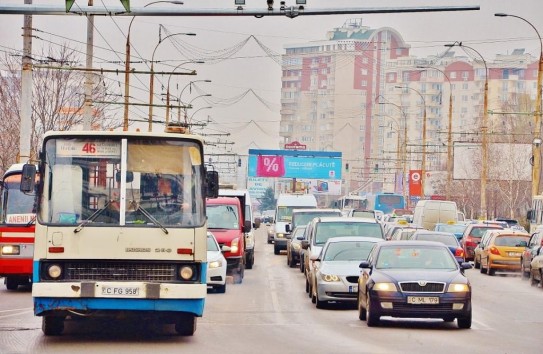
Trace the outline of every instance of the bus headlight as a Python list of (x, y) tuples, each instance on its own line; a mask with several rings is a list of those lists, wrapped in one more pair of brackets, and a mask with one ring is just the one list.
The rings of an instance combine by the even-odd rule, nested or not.
[(48, 276), (52, 279), (59, 279), (62, 274), (62, 269), (60, 265), (56, 264), (52, 264), (47, 267), (47, 272)]
[(180, 277), (184, 280), (191, 280), (194, 274), (194, 269), (190, 266), (184, 265), (186, 266), (181, 266), (180, 270), (179, 268), (179, 273)]
[(20, 253), (20, 247), (17, 245), (3, 245), (1, 249), (1, 254), (4, 255), (19, 255)]

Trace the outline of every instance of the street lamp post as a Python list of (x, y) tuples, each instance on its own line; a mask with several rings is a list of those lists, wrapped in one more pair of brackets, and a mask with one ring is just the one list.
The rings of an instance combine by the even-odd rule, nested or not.
[[(128, 130), (128, 124), (129, 102), (129, 91), (130, 69), (130, 52), (131, 48), (130, 39), (131, 27), (134, 20), (136, 16), (133, 16), (129, 24), (126, 40), (125, 49), (125, 84), (124, 105), (124, 109), (123, 130), (126, 131)], [(154, 1), (143, 6), (146, 7), (153, 4), (160, 3), (169, 3), (178, 5), (182, 5), (184, 3), (181, 1), (169, 1), (162, 0), (158, 1)]]
[(201, 61), (186, 61), (179, 64), (173, 69), (171, 74), (169, 75), (167, 84), (166, 105), (166, 115), (165, 120), (166, 126), (167, 126), (169, 122), (170, 98), (170, 82), (173, 72), (183, 65), (189, 63), (199, 64), (203, 64), (205, 62)]
[(442, 73), (446, 79), (449, 84), (449, 96), (448, 119), (448, 130), (447, 139), (448, 143), (447, 150), (447, 174), (446, 195), (446, 199), (449, 200), (451, 199), (452, 172), (453, 163), (452, 158), (452, 107), (453, 102), (452, 89), (452, 84), (447, 74), (443, 71), (435, 67), (417, 66), (417, 68), (428, 69), (433, 69)]
[(192, 123), (192, 119), (196, 113), (204, 109), (210, 109), (214, 107), (208, 106), (206, 107), (202, 107), (193, 112), (191, 116), (190, 117), (189, 122), (187, 124), (190, 126)]
[(424, 188), (425, 184), (426, 164), (426, 154), (427, 126), (427, 122), (426, 103), (424, 98), (420, 91), (417, 90), (408, 86), (396, 86), (397, 88), (408, 89), (413, 91), (417, 93), (420, 97), (422, 101), (423, 105), (423, 115), (422, 148), (421, 174), (421, 175), (422, 198), (425, 194)]
[(154, 91), (153, 93), (154, 81), (154, 58), (156, 51), (161, 43), (162, 43), (167, 39), (171, 37), (180, 35), (195, 36), (195, 33), (176, 33), (166, 36), (163, 40), (159, 40), (153, 51), (151, 59), (150, 77), (149, 92), (150, 92), (149, 99), (149, 108), (148, 127), (148, 131), (151, 132), (152, 130), (153, 104), (153, 97)]
[[(529, 21), (522, 17), (514, 15), (502, 13), (496, 13), (495, 16), (500, 17), (513, 17), (524, 21), (534, 29), (540, 41), (540, 53), (538, 65), (537, 88), (536, 105), (536, 109), (534, 112), (534, 139), (541, 139), (541, 115), (543, 112), (542, 102), (543, 84), (542, 85), (543, 77), (543, 40), (537, 28)], [(532, 148), (533, 163), (532, 166), (532, 196), (539, 195), (539, 189), (541, 169), (541, 153), (535, 150), (540, 148), (533, 143)]]
[[(203, 94), (198, 96), (197, 96), (192, 99), (188, 104), (184, 106), (185, 108), (185, 123), (188, 124), (187, 119), (187, 108), (192, 108), (192, 102), (198, 98), (203, 97), (209, 97), (213, 95), (209, 94)], [(191, 116), (191, 121), (193, 116), (195, 112)], [(210, 107), (205, 107), (208, 108), (212, 108)]]
[[(405, 112), (401, 106), (387, 100), (387, 102), (377, 102), (382, 105), (390, 104), (398, 108), (401, 113), (403, 117), (404, 122), (403, 127), (403, 144), (401, 153), (403, 177), (402, 175), (402, 184), (403, 188), (402, 190), (405, 200), (408, 200), (408, 196), (406, 182), (405, 184), (407, 173), (407, 116)], [(376, 98), (382, 97), (384, 98), (381, 94)], [(398, 134), (399, 136), (399, 131)]]
[(482, 138), (481, 148), (482, 150), (482, 159), (481, 182), (480, 214), (480, 217), (487, 219), (487, 213), (486, 192), (488, 169), (488, 69), (487, 64), (483, 56), (478, 51), (471, 47), (463, 44), (460, 42), (454, 42), (456, 43), (444, 45), (447, 47), (452, 47), (456, 46), (468, 48), (476, 53), (481, 59), (484, 65), (485, 69), (484, 99), (483, 104)]
[[(187, 87), (191, 88), (194, 83), (201, 82), (212, 82), (212, 81), (208, 79), (203, 79), (205, 80), (197, 80), (191, 81), (183, 87), (181, 91), (180, 92), (178, 99), (179, 104), (178, 109), (178, 123), (180, 122), (181, 114), (181, 108), (185, 108), (185, 114), (186, 112), (186, 107), (183, 107), (181, 106), (182, 102), (181, 98), (182, 98), (183, 93)], [(187, 123), (186, 120), (186, 113), (185, 116), (185, 123)]]

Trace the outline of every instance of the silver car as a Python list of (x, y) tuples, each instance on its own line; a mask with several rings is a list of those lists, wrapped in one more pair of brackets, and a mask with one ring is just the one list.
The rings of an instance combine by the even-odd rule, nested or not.
[(315, 261), (315, 283), (313, 287), (314, 294), (313, 298), (317, 308), (323, 308), (329, 301), (340, 302), (356, 302), (358, 287), (358, 279), (360, 274), (360, 270), (359, 266), (361, 261), (365, 261), (376, 243), (385, 241), (383, 239), (367, 237), (350, 236), (352, 237), (338, 237), (329, 239), (324, 246), (320, 254), (312, 257), (312, 261)]

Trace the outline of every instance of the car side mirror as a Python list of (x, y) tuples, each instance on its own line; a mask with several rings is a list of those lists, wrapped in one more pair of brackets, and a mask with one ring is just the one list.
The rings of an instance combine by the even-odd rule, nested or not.
[(297, 236), (296, 239), (296, 240), (300, 240), (300, 241), (304, 240), (304, 236), (302, 234), (301, 236)]
[(363, 261), (359, 264), (359, 268), (363, 269), (367, 269), (372, 267), (371, 266), (369, 262), (367, 261)]
[(471, 263), (467, 262), (462, 262), (460, 265), (461, 269), (463, 270), (472, 269), (472, 267)]
[(290, 224), (286, 224), (285, 227), (285, 231), (287, 232), (291, 232), (291, 226)]

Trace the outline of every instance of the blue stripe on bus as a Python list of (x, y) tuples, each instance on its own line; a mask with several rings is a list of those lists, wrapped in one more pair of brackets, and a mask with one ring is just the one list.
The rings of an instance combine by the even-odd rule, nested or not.
[(34, 297), (34, 313), (38, 316), (44, 312), (54, 310), (78, 310), (82, 311), (89, 310), (136, 311), (168, 311), (193, 313), (197, 316), (202, 316), (205, 302), (205, 299), (128, 299), (124, 298), (120, 299), (98, 298), (62, 298), (40, 297)]

